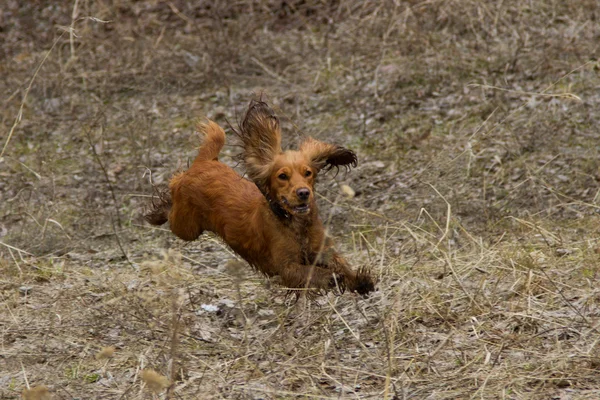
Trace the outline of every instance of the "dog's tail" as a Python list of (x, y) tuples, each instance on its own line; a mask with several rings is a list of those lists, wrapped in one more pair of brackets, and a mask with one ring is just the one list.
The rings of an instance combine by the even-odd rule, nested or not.
[(199, 133), (205, 137), (199, 149), (199, 151), (195, 161), (204, 161), (217, 160), (220, 152), (225, 143), (225, 132), (218, 124), (208, 119), (206, 122), (199, 122), (197, 125), (197, 129)]

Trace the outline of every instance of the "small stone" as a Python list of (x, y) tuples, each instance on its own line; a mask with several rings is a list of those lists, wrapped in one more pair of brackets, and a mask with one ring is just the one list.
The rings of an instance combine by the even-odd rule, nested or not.
[(219, 307), (215, 305), (209, 304), (202, 304), (201, 306), (202, 310), (206, 311), (207, 312), (214, 313), (218, 311), (219, 309)]
[(31, 287), (27, 286), (22, 286), (18, 288), (21, 295), (29, 295), (31, 293), (32, 289)]
[(563, 248), (559, 248), (555, 250), (556, 255), (562, 257), (568, 255), (572, 253), (572, 250)]
[(350, 198), (356, 197), (355, 196), (356, 194), (354, 190), (350, 186), (343, 184), (345, 185), (341, 185), (341, 189), (344, 194)]

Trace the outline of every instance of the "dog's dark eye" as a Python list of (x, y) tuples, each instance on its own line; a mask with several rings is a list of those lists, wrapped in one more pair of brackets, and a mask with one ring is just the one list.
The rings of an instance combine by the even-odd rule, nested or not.
[(306, 176), (304, 177), (310, 177), (312, 174), (313, 173), (309, 170), (307, 170), (304, 175)]
[(282, 174), (278, 175), (278, 178), (281, 180), (287, 180), (288, 178), (286, 174), (284, 173), (280, 173)]

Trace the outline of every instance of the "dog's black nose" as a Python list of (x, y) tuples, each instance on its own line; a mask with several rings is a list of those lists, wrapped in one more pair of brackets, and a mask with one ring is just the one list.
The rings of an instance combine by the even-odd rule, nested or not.
[(307, 188), (301, 188), (296, 191), (296, 193), (297, 195), (300, 200), (304, 201), (308, 200), (308, 199), (310, 195), (310, 190)]

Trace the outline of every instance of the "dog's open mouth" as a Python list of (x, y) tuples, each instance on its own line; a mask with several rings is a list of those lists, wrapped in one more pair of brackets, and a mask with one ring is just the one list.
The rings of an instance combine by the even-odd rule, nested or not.
[(293, 209), (294, 212), (299, 214), (303, 214), (309, 212), (310, 208), (311, 207), (307, 204), (302, 205), (296, 206)]
[(293, 213), (298, 214), (305, 214), (309, 212), (310, 210), (310, 204), (308, 203), (295, 206), (292, 207), (291, 205), (285, 197), (281, 197), (281, 203), (287, 206), (288, 210), (291, 210)]

